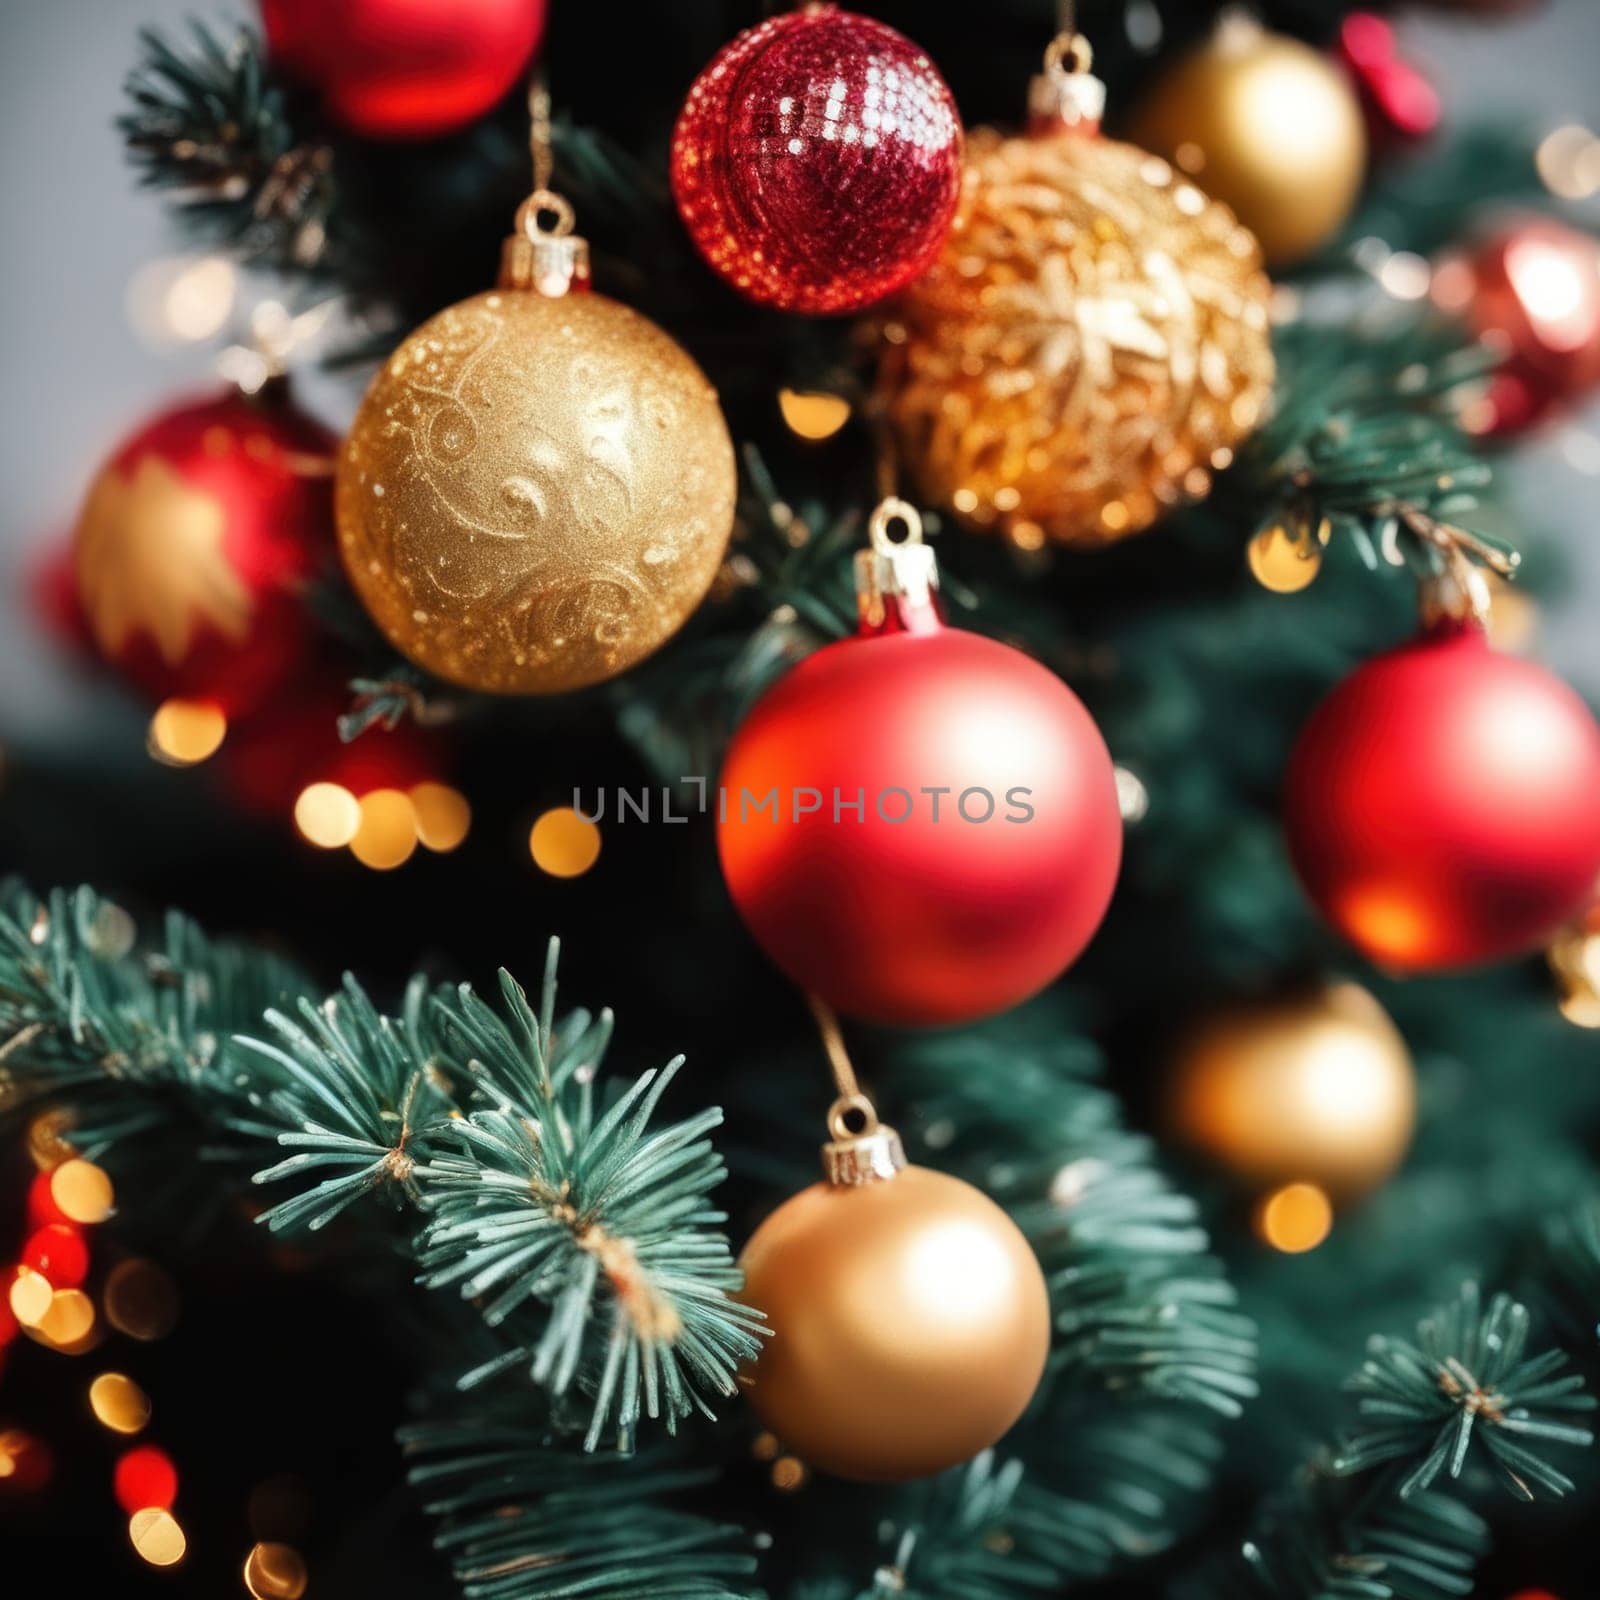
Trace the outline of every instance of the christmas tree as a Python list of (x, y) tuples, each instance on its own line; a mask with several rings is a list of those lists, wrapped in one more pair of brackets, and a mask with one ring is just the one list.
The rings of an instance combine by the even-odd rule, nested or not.
[[(1592, 1596), (1593, 1397), (1599, 1370), (1600, 724), (1537, 651), (1529, 591), (1561, 577), (1500, 466), (1600, 384), (1600, 138), (1584, 129), (1455, 125), (1383, 16), (1328, 0), (942, 7), (550, 6), (542, 0), (261, 0), (258, 16), (142, 35), (118, 126), (132, 166), (194, 250), (162, 313), (218, 328), (244, 268), (259, 292), (211, 393), (153, 402), (93, 482), (34, 602), (85, 669), (122, 682), (129, 737), (95, 750), (8, 740), (0, 830), (15, 875), (0, 891), (0, 1562), (51, 1559), (62, 1585), (195, 1594), (1021, 1600), (1031, 1595), (1358, 1600)], [(315, 369), (346, 406), (314, 417), (303, 396)]]

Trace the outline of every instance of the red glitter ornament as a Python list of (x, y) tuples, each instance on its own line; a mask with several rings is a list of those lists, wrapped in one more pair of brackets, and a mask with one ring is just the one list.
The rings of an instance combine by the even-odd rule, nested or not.
[(167, 1453), (156, 1446), (139, 1446), (120, 1456), (114, 1470), (113, 1487), (118, 1502), (129, 1515), (152, 1508), (170, 1511), (177, 1497), (178, 1479), (176, 1469)]
[(316, 634), (300, 593), (319, 565), (331, 558), (331, 433), (290, 402), (278, 385), (257, 398), (234, 392), (172, 408), (139, 430), (120, 448), (95, 480), (76, 529), (74, 557), (79, 601), (100, 651), (124, 676), (158, 700), (174, 696), (215, 702), (230, 717), (255, 707), (277, 691), (314, 653)]
[(261, 0), (263, 24), (275, 61), (319, 90), (333, 116), (351, 131), (377, 139), (431, 138), (459, 129), (489, 111), (521, 81), (544, 31), (546, 0)]
[(931, 262), (952, 223), (961, 183), (963, 135), (954, 99), (929, 57), (895, 30), (872, 19), (821, 5), (774, 17), (738, 36), (716, 56), (691, 89), (673, 134), (671, 184), (685, 225), (709, 265), (750, 299), (780, 309), (815, 314), (854, 312), (905, 285)]
[(1484, 429), (1509, 435), (1542, 421), (1600, 386), (1600, 241), (1551, 217), (1526, 217), (1502, 227), (1469, 252), (1442, 261), (1434, 274), (1433, 297), (1442, 308), (1464, 317), (1477, 335), (1502, 349), (1506, 358), (1491, 378)]
[(1373, 961), (1392, 970), (1415, 972), (1460, 968), (1532, 951), (1589, 903), (1600, 875), (1600, 727), (1576, 692), (1540, 665), (1492, 650), (1481, 627), (1452, 623), (1365, 663), (1331, 693), (1305, 725), (1286, 774), (1285, 819), (1288, 846), (1301, 879), (1325, 917)]
[(69, 1224), (53, 1223), (39, 1228), (26, 1240), (21, 1257), (22, 1264), (43, 1277), (57, 1290), (80, 1287), (87, 1277), (90, 1261), (88, 1245), (80, 1231)]
[(1121, 823), (1112, 764), (1102, 737), (1080, 701), (1055, 674), (1014, 648), (943, 624), (928, 595), (928, 568), (919, 583), (896, 575), (920, 545), (885, 547), (876, 538), (878, 567), (863, 567), (863, 628), (857, 637), (828, 646), (798, 664), (759, 701), (732, 742), (722, 774), (718, 845), (728, 890), (759, 944), (797, 984), (849, 1015), (896, 1024), (952, 1024), (992, 1014), (1025, 1000), (1059, 975), (1084, 949), (1107, 909), (1121, 857)]

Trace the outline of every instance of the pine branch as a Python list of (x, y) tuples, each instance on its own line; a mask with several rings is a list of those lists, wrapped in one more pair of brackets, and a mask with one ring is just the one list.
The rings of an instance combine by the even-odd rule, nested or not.
[(708, 1484), (715, 1474), (685, 1466), (670, 1449), (655, 1448), (630, 1458), (577, 1455), (533, 1424), (512, 1425), (501, 1417), (470, 1413), (457, 1419), (430, 1422), (401, 1431), (412, 1486), (424, 1495), (427, 1512), (443, 1519), (434, 1544), (449, 1560), (466, 1600), (565, 1600), (579, 1594), (612, 1600), (758, 1600), (759, 1592), (747, 1583), (757, 1564), (744, 1533), (673, 1507), (671, 1499)]
[(1325, 326), (1302, 320), (1279, 330), (1274, 342), (1280, 368), (1273, 415), (1241, 451), (1236, 470), (1221, 481), (1220, 492), (1256, 530), (1280, 526), (1309, 556), (1336, 534), (1349, 538), (1368, 567), (1410, 565), (1419, 572), (1443, 572), (1453, 549), (1508, 572), (1517, 560), (1510, 546), (1493, 535), (1456, 528), (1452, 520), (1475, 510), (1493, 475), (1460, 425), (1459, 412), (1464, 398), (1494, 364), (1491, 353), (1436, 322), (1414, 319), (1403, 326)]
[(69, 1096), (76, 1106), (73, 1145), (91, 1158), (162, 1118), (166, 1102), (180, 1094), (219, 1126), (257, 1138), (276, 1132), (263, 1114), (261, 1095), (247, 1078), (232, 1033), (257, 1022), (269, 1005), (289, 1003), (308, 993), (308, 981), (291, 966), (272, 954), (224, 941), (212, 942), (188, 919), (169, 913), (158, 945), (140, 949), (131, 917), (89, 888), (56, 891), (42, 901), (14, 882), (0, 890), (0, 1109), (40, 1096)]
[(1539, 1490), (1557, 1496), (1570, 1492), (1573, 1482), (1532, 1446), (1586, 1446), (1594, 1442), (1591, 1430), (1570, 1419), (1594, 1409), (1595, 1398), (1583, 1392), (1582, 1375), (1565, 1371), (1568, 1357), (1558, 1348), (1526, 1356), (1530, 1319), (1526, 1308), (1502, 1293), (1482, 1308), (1476, 1284), (1467, 1284), (1459, 1300), (1420, 1324), (1414, 1342), (1380, 1337), (1371, 1341), (1368, 1358), (1348, 1386), (1359, 1396), (1360, 1424), (1341, 1448), (1336, 1465), (1340, 1472), (1360, 1473), (1376, 1465), (1399, 1460), (1414, 1463), (1398, 1487), (1402, 1498), (1431, 1485), (1442, 1471), (1459, 1479), (1476, 1438), (1503, 1480), (1519, 1498), (1532, 1500)]
[(665, 1418), (669, 1429), (694, 1410), (711, 1415), (705, 1395), (732, 1395), (736, 1368), (758, 1350), (761, 1316), (730, 1298), (740, 1281), (709, 1194), (725, 1172), (706, 1135), (722, 1121), (717, 1109), (653, 1130), (653, 1116), (682, 1058), (615, 1097), (596, 1092), (597, 1072), (613, 1023), (578, 1012), (554, 1026), (556, 944), (552, 941), (538, 1015), (512, 977), (502, 972), (499, 1012), (466, 988), (429, 994), (414, 982), (401, 1017), (383, 1017), (351, 978), (336, 1000), (266, 1016), (271, 1040), (242, 1040), (242, 1047), (267, 1061), (281, 1083), (272, 1108), (290, 1128), (278, 1141), (297, 1152), (257, 1176), (263, 1182), (327, 1173), (262, 1218), (274, 1229), (319, 1228), (372, 1191), (420, 1207), (427, 1219), (417, 1243), (423, 1282), (480, 1302), (488, 1325), (504, 1329), (511, 1348), (469, 1378), (474, 1381), (518, 1364), (557, 1398), (575, 1388), (592, 1397), (586, 1448), (610, 1425), (626, 1447), (641, 1416)]
[(175, 48), (152, 30), (140, 32), (141, 61), (130, 74), (125, 88), (133, 106), (117, 122), (144, 185), (174, 191), (186, 219), (202, 236), (245, 256), (293, 271), (324, 265), (336, 195), (332, 152), (325, 143), (301, 140), (289, 121), (284, 91), (273, 79), (257, 36), (242, 28), (227, 41), (196, 20), (186, 51)]

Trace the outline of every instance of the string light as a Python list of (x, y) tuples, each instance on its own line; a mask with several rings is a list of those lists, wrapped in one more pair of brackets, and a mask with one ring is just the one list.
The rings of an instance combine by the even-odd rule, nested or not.
[(1258, 1209), (1256, 1220), (1258, 1233), (1273, 1248), (1288, 1254), (1304, 1253), (1314, 1249), (1326, 1239), (1331, 1230), (1333, 1218), (1332, 1206), (1325, 1192), (1313, 1183), (1297, 1182), (1283, 1186), (1265, 1197)]
[(601, 839), (598, 827), (571, 807), (562, 807), (546, 811), (536, 821), (530, 834), (529, 848), (536, 865), (548, 875), (559, 878), (573, 878), (586, 873), (594, 864), (600, 852)]
[(850, 403), (839, 395), (818, 391), (801, 391), (785, 387), (779, 390), (779, 407), (785, 423), (797, 436), (810, 441), (822, 441), (836, 434), (848, 421), (851, 411)]
[(69, 1224), (53, 1223), (37, 1229), (25, 1242), (21, 1258), (24, 1265), (45, 1278), (56, 1289), (79, 1288), (89, 1273), (89, 1251), (81, 1233)]
[(98, 1422), (113, 1432), (129, 1435), (138, 1433), (148, 1423), (152, 1408), (147, 1395), (135, 1381), (120, 1372), (105, 1372), (96, 1377), (89, 1387), (90, 1407)]
[(248, 1592), (257, 1600), (300, 1600), (307, 1588), (308, 1576), (304, 1560), (293, 1546), (276, 1542), (259, 1542), (251, 1549), (243, 1567), (243, 1579)]
[(771, 1471), (771, 1480), (774, 1487), (783, 1492), (794, 1492), (805, 1486), (809, 1476), (809, 1472), (804, 1463), (792, 1456), (782, 1456), (773, 1465)]
[(414, 853), (418, 843), (416, 815), (408, 794), (396, 789), (382, 787), (367, 794), (359, 802), (360, 822), (349, 844), (352, 854), (365, 865), (375, 870), (390, 870), (403, 864)]
[(51, 1199), (64, 1220), (85, 1225), (95, 1225), (106, 1220), (114, 1210), (114, 1191), (109, 1177), (101, 1168), (86, 1160), (76, 1157), (63, 1163), (50, 1174), (49, 1185)]
[(227, 718), (220, 708), (212, 702), (170, 698), (158, 707), (149, 724), (147, 746), (150, 756), (164, 764), (179, 767), (195, 766), (213, 755), (223, 742), (227, 729)]
[(167, 1453), (152, 1444), (129, 1449), (118, 1461), (113, 1473), (113, 1488), (119, 1502), (130, 1515), (147, 1509), (170, 1510), (176, 1499), (178, 1488), (177, 1472)]
[(49, 1172), (77, 1153), (65, 1135), (73, 1125), (73, 1116), (64, 1108), (54, 1108), (39, 1113), (30, 1123), (27, 1134), (27, 1145), (31, 1159), (41, 1172)]
[(335, 782), (315, 782), (304, 788), (296, 799), (293, 816), (298, 831), (310, 844), (323, 849), (336, 849), (349, 845), (356, 835), (362, 819), (359, 802), (347, 788)]
[(48, 1314), (54, 1297), (54, 1291), (48, 1281), (40, 1274), (26, 1267), (19, 1267), (10, 1285), (8, 1303), (11, 1314), (19, 1325), (26, 1329), (37, 1329)]
[(93, 1303), (82, 1290), (74, 1288), (55, 1291), (47, 1310), (37, 1326), (37, 1332), (44, 1341), (63, 1354), (78, 1354), (94, 1342), (96, 1331), (96, 1311)]
[(178, 1299), (176, 1287), (169, 1275), (153, 1262), (141, 1258), (118, 1263), (107, 1277), (103, 1297), (106, 1319), (116, 1330), (142, 1342), (150, 1342), (168, 1334), (178, 1319)]
[(1552, 193), (1567, 200), (1584, 200), (1600, 192), (1600, 138), (1591, 130), (1580, 125), (1570, 124), (1556, 129), (1546, 136), (1537, 149), (1535, 163), (1541, 180)]
[(423, 782), (412, 787), (408, 793), (414, 812), (416, 833), (421, 844), (431, 852), (446, 853), (454, 850), (465, 840), (471, 825), (471, 808), (465, 796), (448, 785), (435, 782)]
[(148, 1564), (159, 1567), (174, 1566), (184, 1558), (188, 1541), (182, 1529), (168, 1509), (144, 1508), (132, 1514), (129, 1523), (129, 1536), (136, 1552)]

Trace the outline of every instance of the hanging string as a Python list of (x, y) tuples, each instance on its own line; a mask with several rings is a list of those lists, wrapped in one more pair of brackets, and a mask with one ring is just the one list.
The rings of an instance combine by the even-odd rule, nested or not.
[(830, 1063), (839, 1097), (849, 1100), (858, 1100), (862, 1098), (860, 1087), (846, 1049), (837, 1014), (816, 995), (808, 994), (806, 998), (817, 1024), (825, 1052)]
[(530, 120), (530, 146), (534, 191), (539, 192), (549, 190), (553, 175), (554, 164), (551, 107), (551, 98), (545, 73), (541, 66), (533, 75), (528, 92), (528, 108)]

